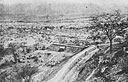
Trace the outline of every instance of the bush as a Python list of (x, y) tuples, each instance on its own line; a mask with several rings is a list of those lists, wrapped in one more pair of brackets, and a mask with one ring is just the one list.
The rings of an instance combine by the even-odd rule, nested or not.
[(14, 66), (11, 71), (10, 69), (5, 71), (1, 73), (0, 74), (0, 82), (30, 82), (31, 76), (37, 72), (39, 70), (35, 67), (32, 67), (28, 65), (23, 66), (19, 67), (21, 66)]
[(19, 71), (17, 75), (21, 78), (25, 80), (25, 82), (29, 82), (30, 79), (33, 74), (37, 72), (37, 68), (28, 66), (23, 66), (22, 68), (21, 66), (21, 71)]

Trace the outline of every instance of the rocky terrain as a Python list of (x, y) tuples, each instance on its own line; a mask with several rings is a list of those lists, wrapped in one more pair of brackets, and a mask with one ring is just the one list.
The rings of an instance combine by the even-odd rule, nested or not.
[[(120, 11), (116, 10), (110, 13), (106, 13), (102, 14), (102, 8), (96, 5), (91, 4), (87, 4), (88, 9), (85, 8), (86, 12), (91, 11), (83, 15), (84, 9), (82, 9), (78, 12), (81, 14), (75, 14), (76, 10), (70, 9), (63, 12), (68, 14), (60, 16), (55, 15), (57, 11), (53, 13), (54, 15), (48, 15), (48, 11), (45, 16), (41, 15), (43, 10), (34, 14), (39, 16), (29, 15), (31, 19), (27, 16), (26, 19), (23, 19), (25, 16), (17, 15), (19, 17), (8, 16), (13, 18), (8, 18), (12, 21), (7, 21), (2, 18), (2, 22), (0, 22), (0, 82), (128, 82), (128, 70), (127, 72), (128, 66), (128, 16)], [(12, 11), (8, 12), (12, 15), (16, 15), (13, 12), (13, 6), (10, 7)], [(23, 4), (21, 5), (14, 5), (17, 7), (22, 8)], [(4, 13), (2, 17), (6, 17), (6, 13)], [(99, 11), (98, 15), (94, 12)], [(53, 12), (52, 8), (49, 13)], [(27, 11), (23, 13), (25, 14), (29, 11), (25, 10)], [(68, 5), (67, 8), (73, 5)], [(17, 14), (22, 12), (20, 11), (18, 11)], [(23, 7), (22, 11), (25, 11)], [(31, 12), (35, 12), (32, 9)], [(0, 6), (3, 7), (4, 5)], [(75, 15), (71, 14), (74, 13)], [(43, 19), (39, 18), (42, 17)], [(79, 10), (78, 4), (78, 10)], [(35, 10), (36, 11), (39, 9)], [(27, 8), (27, 4), (26, 7)], [(39, 6), (40, 9), (40, 5)]]

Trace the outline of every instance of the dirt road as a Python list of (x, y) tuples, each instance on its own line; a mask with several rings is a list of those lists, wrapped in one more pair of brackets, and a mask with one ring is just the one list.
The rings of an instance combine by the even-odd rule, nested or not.
[[(84, 50), (77, 54), (68, 61), (63, 67), (59, 72), (58, 70), (58, 72), (53, 78), (46, 82), (69, 82), (68, 79), (70, 79), (66, 77), (72, 76), (73, 72), (71, 72), (70, 68), (69, 70), (70, 66), (72, 66), (73, 63), (80, 57), (87, 52), (88, 52), (88, 55), (83, 58), (86, 59), (86, 60), (91, 58), (94, 53), (98, 51), (98, 48), (97, 50), (96, 46), (93, 45), (88, 48)], [(67, 79), (66, 80), (66, 78), (67, 78)]]

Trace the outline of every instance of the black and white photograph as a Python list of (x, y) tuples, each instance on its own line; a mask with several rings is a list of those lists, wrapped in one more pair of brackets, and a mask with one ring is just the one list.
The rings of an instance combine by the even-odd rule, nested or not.
[(128, 82), (128, 0), (0, 0), (0, 82)]

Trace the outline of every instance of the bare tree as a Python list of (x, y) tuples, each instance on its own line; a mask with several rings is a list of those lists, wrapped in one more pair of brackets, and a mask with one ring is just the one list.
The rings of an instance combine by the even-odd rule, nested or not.
[(104, 14), (91, 17), (90, 24), (91, 22), (91, 27), (90, 28), (95, 30), (98, 31), (102, 31), (108, 38), (110, 42), (110, 55), (112, 53), (112, 49), (113, 39), (114, 39), (116, 35), (122, 35), (124, 31), (123, 30), (128, 26), (127, 21), (128, 23), (127, 19), (128, 20), (126, 15), (121, 14), (118, 10), (113, 13), (106, 13)]

